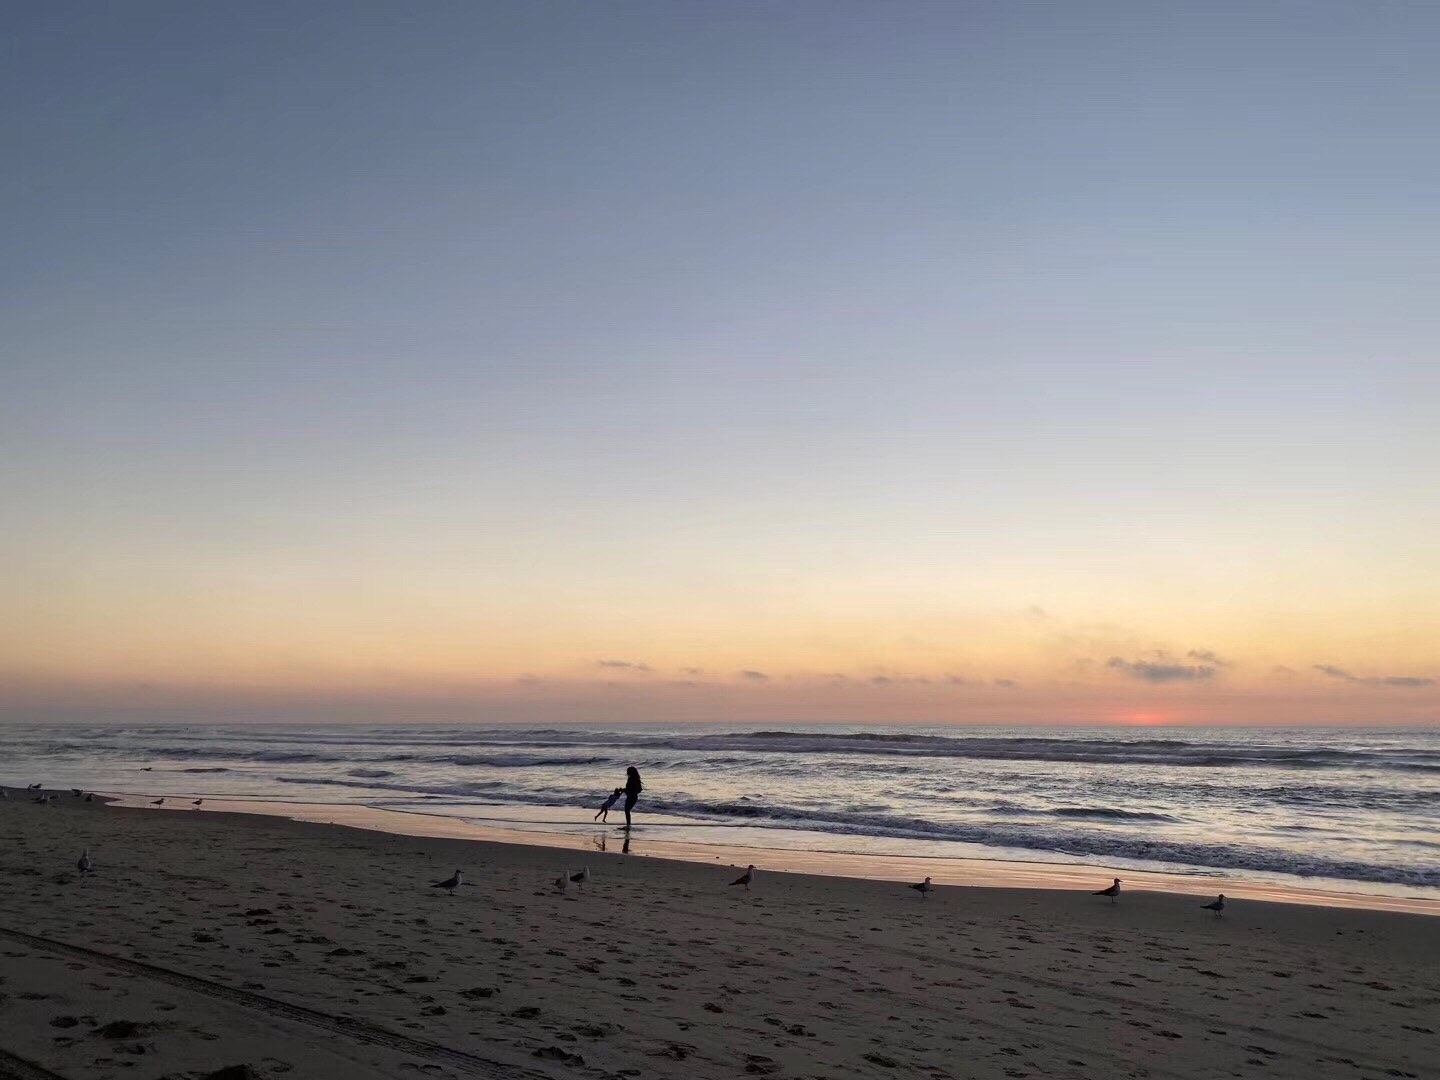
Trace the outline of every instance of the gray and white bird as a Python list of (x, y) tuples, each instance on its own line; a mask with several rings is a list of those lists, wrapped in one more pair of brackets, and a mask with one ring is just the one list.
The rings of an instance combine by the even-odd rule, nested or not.
[(745, 890), (750, 892), (750, 887), (754, 880), (756, 867), (752, 864), (747, 867), (746, 872), (738, 878), (730, 883), (731, 886), (744, 886)]
[(160, 798), (152, 801), (150, 805), (158, 807), (163, 805), (165, 802), (165, 797)]
[(935, 890), (931, 883), (931, 878), (927, 876), (922, 883), (910, 884), (908, 887), (919, 892), (923, 900), (928, 898), (928, 894)]
[(569, 881), (568, 871), (562, 870), (559, 876), (554, 880), (553, 885), (554, 891), (562, 895), (568, 893)]
[(93, 871), (93, 861), (90, 856), (87, 849), (83, 851), (81, 856), (77, 862), (77, 869), (82, 879)]
[(587, 864), (580, 870), (569, 874), (569, 882), (574, 883), (583, 891), (586, 884), (592, 880), (591, 873)]
[(1224, 894), (1219, 894), (1216, 900), (1211, 903), (1206, 905), (1202, 905), (1202, 909), (1213, 911), (1217, 918), (1223, 917), (1223, 911), (1225, 907), (1225, 898)]
[(1105, 889), (1095, 891), (1092, 895), (1109, 897), (1112, 904), (1116, 902), (1116, 899), (1121, 891), (1121, 879), (1115, 878), (1111, 886)]
[(8, 800), (9, 798), (8, 792), (5, 788), (0, 788), (0, 800)]
[(37, 791), (41, 789), (43, 785), (40, 783), (34, 783), (27, 785), (27, 791)]
[(445, 880), (432, 883), (429, 887), (446, 889), (448, 894), (453, 896), (454, 890), (462, 884), (462, 874), (461, 870), (457, 869), (451, 878)]

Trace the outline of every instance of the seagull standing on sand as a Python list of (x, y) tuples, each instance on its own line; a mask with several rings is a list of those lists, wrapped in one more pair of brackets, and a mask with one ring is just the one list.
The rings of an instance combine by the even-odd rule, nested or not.
[(754, 880), (756, 867), (751, 863), (747, 868), (746, 872), (738, 878), (730, 883), (731, 886), (743, 885), (746, 891), (750, 891), (750, 887)]
[(194, 800), (191, 804), (193, 807), (198, 808), (201, 806), (204, 800), (203, 798)]
[(568, 872), (562, 870), (561, 874), (557, 877), (553, 883), (554, 890), (562, 895), (568, 893), (569, 879)]
[(583, 892), (585, 884), (591, 880), (591, 875), (587, 864), (580, 871), (569, 874), (569, 881), (575, 883)]
[(82, 879), (93, 871), (93, 862), (87, 850), (82, 851), (82, 855), (77, 862), (77, 869)]
[(162, 797), (158, 799), (151, 802), (151, 806), (156, 806), (158, 807), (163, 805), (166, 799)]
[(453, 896), (454, 889), (462, 884), (462, 874), (461, 870), (457, 869), (451, 878), (438, 882), (432, 883), (430, 887), (446, 889), (448, 894)]
[(76, 789), (72, 788), (71, 792), (74, 797), (80, 797), (84, 792), (80, 789)]
[(1220, 894), (1215, 901), (1206, 905), (1202, 905), (1202, 909), (1213, 911), (1217, 918), (1223, 917), (1223, 912), (1225, 905), (1225, 898), (1224, 894)]
[(928, 898), (928, 894), (935, 890), (931, 883), (931, 878), (927, 876), (922, 883), (914, 884), (910, 884), (908, 887), (919, 892), (923, 900)]
[(1121, 879), (1115, 878), (1111, 886), (1105, 889), (1095, 891), (1092, 895), (1109, 897), (1112, 904), (1116, 902), (1116, 899), (1120, 893), (1122, 884)]
[(43, 785), (40, 783), (33, 783), (28, 785), (26, 791), (37, 791), (41, 789)]

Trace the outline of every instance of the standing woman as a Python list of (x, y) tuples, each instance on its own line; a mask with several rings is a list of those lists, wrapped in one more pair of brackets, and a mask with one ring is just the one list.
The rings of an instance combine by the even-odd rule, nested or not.
[(639, 795), (644, 788), (638, 770), (633, 766), (627, 768), (627, 777), (624, 789), (625, 797), (623, 808), (626, 822), (625, 829), (631, 829), (631, 812), (636, 803)]

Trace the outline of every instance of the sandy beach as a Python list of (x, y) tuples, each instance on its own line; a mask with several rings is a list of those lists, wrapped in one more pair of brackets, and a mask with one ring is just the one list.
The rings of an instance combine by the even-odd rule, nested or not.
[[(0, 807), (0, 1077), (165, 1078), (498, 1076), (685, 1077), (779, 1076), (1420, 1078), (1440, 1076), (1440, 919), (1419, 914), (1236, 900), (1219, 920), (1198, 906), (1212, 897), (1136, 889), (1112, 904), (1083, 890), (942, 886), (927, 900), (901, 884), (760, 870), (752, 892), (728, 886), (736, 869), (648, 857), (416, 836), (205, 810), (174, 813), (82, 802), (66, 794), (44, 807), (12, 788)], [(550, 885), (560, 872), (589, 865), (592, 882), (561, 895)], [(467, 881), (452, 896), (428, 886), (459, 868)], [(74, 864), (89, 849), (95, 873), (81, 881)]]

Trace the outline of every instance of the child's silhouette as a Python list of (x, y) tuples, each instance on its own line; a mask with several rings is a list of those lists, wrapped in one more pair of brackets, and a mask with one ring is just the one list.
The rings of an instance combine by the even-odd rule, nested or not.
[(608, 812), (625, 793), (625, 788), (617, 787), (603, 804), (593, 820), (601, 821), (602, 823), (607, 821)]

